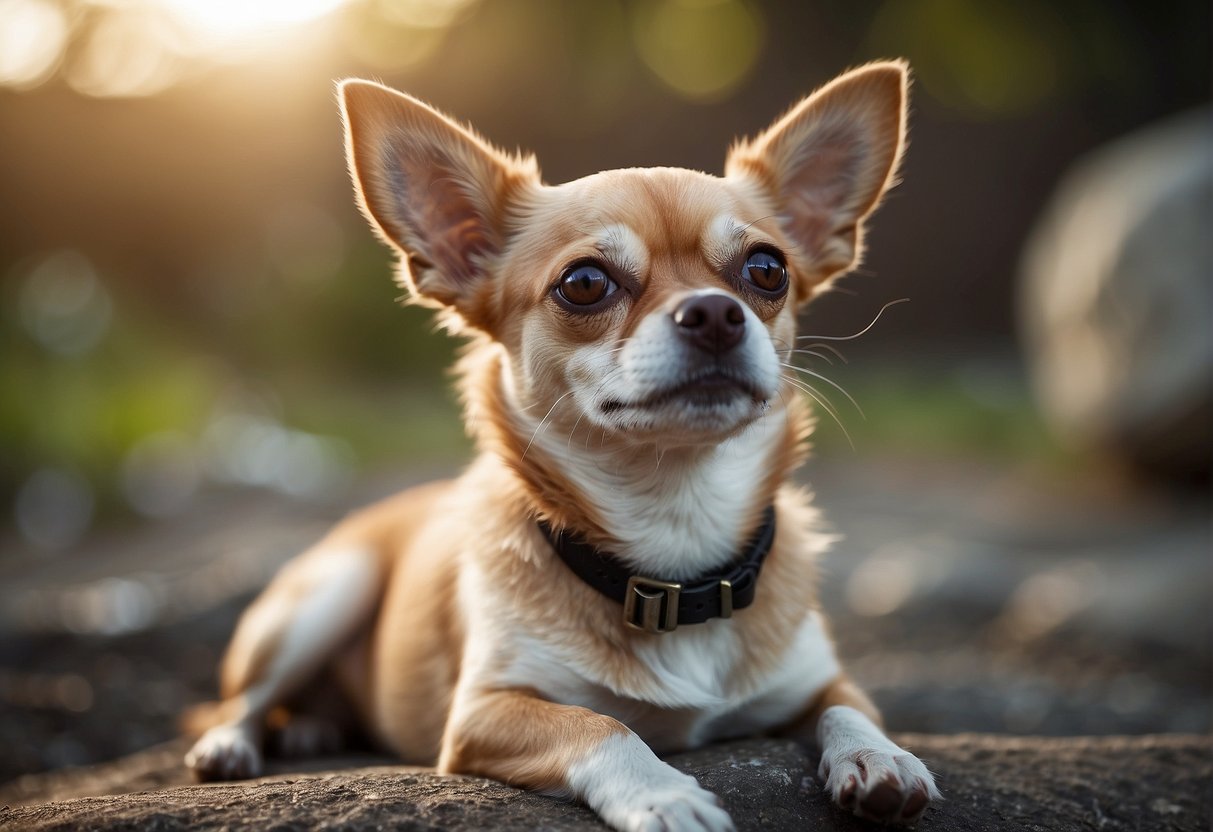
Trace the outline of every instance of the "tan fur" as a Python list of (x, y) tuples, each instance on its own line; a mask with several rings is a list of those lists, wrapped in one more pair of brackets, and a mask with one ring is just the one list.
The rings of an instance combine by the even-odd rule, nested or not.
[(812, 742), (820, 717), (828, 708), (836, 706), (847, 706), (853, 708), (866, 716), (879, 726), (883, 725), (881, 714), (868, 695), (851, 680), (846, 674), (842, 674), (810, 701), (803, 713), (775, 732), (779, 735), (792, 737), (807, 743)]
[[(780, 208), (798, 218), (794, 233), (812, 244), (794, 254), (808, 282), (807, 289), (810, 294), (831, 277), (853, 267), (863, 255), (863, 219), (875, 208), (883, 194), (894, 185), (906, 145), (906, 112), (904, 108), (872, 107), (857, 102), (908, 97), (908, 66), (903, 62), (871, 64), (834, 80), (798, 104), (756, 140), (738, 143), (729, 154), (726, 174), (744, 173), (759, 178), (768, 188), (786, 194)], [(857, 141), (867, 141), (873, 136), (878, 142), (866, 165), (843, 171), (825, 155), (839, 156)], [(820, 117), (823, 102), (840, 96), (855, 103), (863, 118), (845, 122)], [(815, 160), (797, 157), (797, 150), (806, 135), (817, 132), (828, 137)], [(838, 180), (844, 180), (853, 187), (838, 191)], [(826, 209), (831, 201), (837, 213), (832, 217)]]
[(231, 700), (213, 702), (203, 702), (187, 707), (177, 719), (177, 726), (182, 735), (190, 739), (197, 739), (209, 729), (232, 719), (231, 710)]
[[(467, 714), (444, 741), (442, 754), (438, 761), (438, 770), (447, 773), (474, 772), (511, 784), (539, 790), (560, 792), (565, 786), (565, 774), (571, 763), (610, 736), (628, 733), (628, 729), (617, 721), (584, 708), (547, 702), (531, 690), (500, 690), (485, 693), (467, 704)], [(515, 726), (510, 732), (502, 732), (501, 725)]]
[[(777, 710), (755, 723), (807, 739), (824, 710), (842, 704), (879, 719), (870, 701), (845, 676), (823, 677), (793, 711), (796, 678), (787, 679), (788, 646), (807, 638), (826, 670), (833, 658), (817, 612), (815, 558), (828, 542), (807, 494), (787, 483), (806, 451), (811, 418), (794, 385), (782, 379), (759, 401), (737, 396), (736, 415), (718, 423), (667, 417), (665, 405), (595, 404), (625, 368), (601, 369), (608, 357), (667, 337), (678, 304), (721, 291), (747, 305), (746, 350), (755, 380), (795, 343), (796, 312), (829, 279), (858, 261), (864, 220), (893, 180), (904, 144), (905, 66), (888, 62), (861, 68), (804, 101), (760, 137), (731, 150), (724, 178), (674, 168), (610, 171), (555, 187), (541, 184), (534, 159), (509, 156), (417, 101), (365, 81), (342, 87), (351, 168), (360, 204), (373, 225), (401, 254), (401, 276), (416, 300), (443, 308), (447, 324), (470, 338), (458, 368), (467, 424), (481, 455), (458, 480), (415, 488), (355, 514), (281, 572), (241, 621), (221, 669), (224, 704), (196, 714), (191, 727), (229, 732), (200, 740), (191, 758), (215, 775), (256, 770), (255, 744), (271, 708), (308, 695), (309, 678), (327, 667), (372, 735), (402, 759), (557, 793), (577, 786), (610, 823), (625, 829), (651, 809), (614, 813), (609, 766), (639, 766), (691, 804), (700, 792), (661, 767), (637, 738), (668, 751), (729, 734), (726, 723), (754, 700)], [(691, 633), (652, 634), (625, 627), (620, 605), (586, 585), (561, 562), (535, 523), (542, 518), (638, 563), (658, 553), (628, 548), (644, 534), (686, 554), (683, 561), (723, 568), (774, 502), (778, 529), (751, 606)], [(565, 269), (588, 258), (606, 265), (619, 295), (593, 315), (563, 309), (552, 292)], [(736, 283), (748, 251), (784, 251), (790, 280), (786, 294), (770, 298)], [(353, 610), (325, 589), (342, 552), (358, 561), (347, 579), (361, 606)], [(668, 664), (692, 656), (697, 640), (726, 649), (706, 678)], [(309, 632), (330, 646), (299, 652)], [(710, 523), (720, 523), (720, 534), (690, 543)], [(342, 629), (331, 632), (319, 616), (332, 616)], [(701, 517), (703, 499), (720, 507)], [(620, 517), (626, 503), (640, 519)]]

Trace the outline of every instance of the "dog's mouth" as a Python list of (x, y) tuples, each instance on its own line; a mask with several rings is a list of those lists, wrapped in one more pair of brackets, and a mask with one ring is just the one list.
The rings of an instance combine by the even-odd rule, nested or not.
[(760, 405), (767, 399), (752, 382), (718, 371), (712, 371), (659, 391), (634, 402), (615, 400), (604, 401), (600, 406), (601, 413), (609, 414), (626, 409), (650, 410), (674, 403), (696, 408), (709, 408), (731, 405), (741, 398), (748, 398), (756, 405)]

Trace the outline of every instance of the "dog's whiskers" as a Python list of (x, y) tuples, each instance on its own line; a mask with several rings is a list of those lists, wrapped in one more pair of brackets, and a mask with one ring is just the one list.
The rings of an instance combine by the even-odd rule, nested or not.
[(830, 344), (819, 342), (814, 342), (805, 347), (795, 348), (790, 348), (786, 351), (790, 354), (810, 354), (819, 357), (825, 357), (821, 354), (813, 351), (818, 349), (825, 350), (829, 352), (840, 361), (844, 364), (849, 364), (848, 360), (838, 348)]
[(855, 451), (855, 444), (836, 410), (825, 395), (811, 386), (807, 382), (803, 382), (787, 374), (782, 374), (782, 378), (790, 384), (805, 393), (816, 402), (831, 416), (841, 429), (851, 448)]
[(651, 475), (652, 477), (656, 477), (660, 470), (661, 463), (664, 456), (664, 449), (654, 443), (654, 448), (656, 460), (655, 466)]
[(866, 420), (866, 415), (862, 408), (850, 394), (839, 384), (825, 376), (808, 369), (792, 364), (784, 362), (780, 362), (782, 366), (800, 373), (804, 373), (814, 377), (830, 385), (842, 393), (855, 408), (862, 418)]
[(789, 351), (789, 358), (791, 354), (799, 354), (810, 355), (821, 359), (831, 366), (834, 366), (834, 361), (830, 357), (823, 353), (810, 349), (805, 349), (801, 350), (793, 350)]
[(556, 408), (564, 399), (573, 394), (574, 390), (569, 390), (555, 401), (549, 409), (533, 433), (520, 459), (525, 460), (526, 456), (538, 435), (554, 412)]
[(902, 298), (887, 303), (880, 309), (870, 323), (861, 330), (851, 335), (845, 336), (829, 336), (813, 335), (797, 336), (796, 341), (807, 340), (838, 341), (852, 340), (865, 334), (872, 329), (879, 320), (885, 311), (891, 307), (902, 303), (909, 302), (910, 298)]
[(794, 355), (809, 355), (821, 359), (831, 366), (834, 366), (834, 362), (831, 357), (811, 349), (798, 349), (787, 348), (776, 350), (781, 357), (790, 359)]
[(572, 428), (570, 431), (566, 445), (566, 449), (565, 456), (567, 460), (571, 454), (571, 444), (577, 430), (585, 415), (583, 410), (579, 415)]
[(773, 344), (780, 344), (784, 346), (776, 346), (776, 353), (782, 357), (790, 359), (794, 355), (809, 355), (820, 359), (833, 366), (834, 362), (831, 357), (817, 350), (825, 350), (844, 364), (849, 363), (839, 349), (829, 344), (816, 342), (803, 347), (797, 347), (782, 339), (772, 337)]

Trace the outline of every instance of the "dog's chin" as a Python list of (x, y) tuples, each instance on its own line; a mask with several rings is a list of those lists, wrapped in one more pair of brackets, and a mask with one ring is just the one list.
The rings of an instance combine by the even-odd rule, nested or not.
[(598, 420), (614, 428), (626, 438), (641, 442), (678, 445), (718, 442), (738, 433), (763, 416), (769, 409), (770, 395), (748, 381), (722, 375), (712, 374), (646, 394), (630, 401), (605, 399), (598, 406)]

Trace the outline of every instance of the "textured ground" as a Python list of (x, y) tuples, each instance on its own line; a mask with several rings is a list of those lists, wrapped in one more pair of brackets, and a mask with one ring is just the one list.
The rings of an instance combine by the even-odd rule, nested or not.
[[(30, 806), (0, 809), (0, 828), (39, 830), (148, 830), (262, 828), (277, 830), (341, 829), (446, 830), (587, 830), (604, 828), (588, 809), (475, 778), (442, 778), (424, 770), (389, 766), (381, 759), (339, 759), (324, 761), (327, 771), (279, 773), (251, 783), (185, 786), (179, 765), (180, 744), (155, 749), (97, 769), (28, 781), (29, 791), (0, 790), (0, 802), (39, 801)], [(1018, 831), (1063, 829), (1189, 831), (1207, 830), (1213, 801), (1213, 743), (1208, 738), (1168, 737), (1078, 739), (1022, 739), (977, 735), (938, 736), (906, 735), (898, 738), (922, 756), (938, 774), (947, 798), (920, 820), (921, 830)], [(816, 763), (790, 742), (753, 739), (671, 757), (672, 762), (721, 796), (740, 830), (827, 829), (843, 830), (871, 828), (831, 806), (814, 774)], [(95, 795), (132, 789), (153, 789), (117, 797)]]

